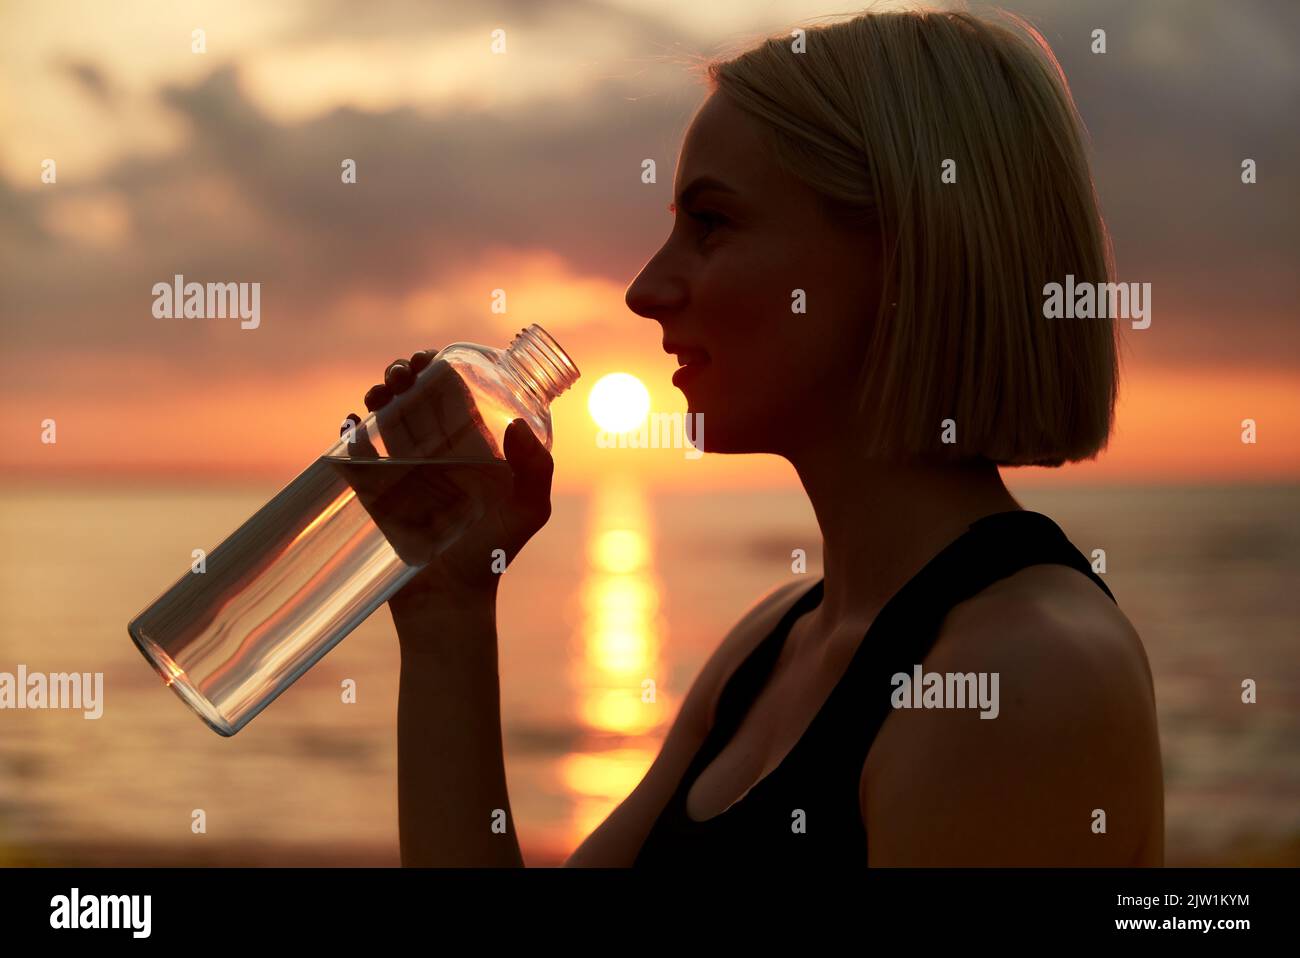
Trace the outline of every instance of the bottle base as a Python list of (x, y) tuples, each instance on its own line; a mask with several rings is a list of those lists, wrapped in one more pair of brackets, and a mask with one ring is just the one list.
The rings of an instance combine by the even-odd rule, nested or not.
[(135, 645), (163, 679), (165, 684), (213, 730), (224, 737), (231, 737), (238, 731), (218, 711), (208, 699), (199, 692), (187, 675), (161, 647), (138, 630), (133, 621), (128, 626), (128, 631)]

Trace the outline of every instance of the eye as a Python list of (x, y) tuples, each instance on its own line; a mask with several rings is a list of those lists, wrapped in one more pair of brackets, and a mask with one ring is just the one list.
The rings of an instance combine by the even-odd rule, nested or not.
[(697, 211), (689, 214), (692, 219), (702, 224), (705, 228), (705, 235), (710, 233), (726, 222), (726, 218), (720, 214), (710, 211)]
[(690, 220), (699, 224), (700, 228), (696, 230), (698, 242), (704, 242), (720, 227), (728, 225), (730, 221), (728, 217), (718, 212), (705, 208), (698, 208), (693, 210), (681, 208), (674, 203), (669, 203), (667, 208), (669, 212), (675, 216), (680, 213), (685, 213)]

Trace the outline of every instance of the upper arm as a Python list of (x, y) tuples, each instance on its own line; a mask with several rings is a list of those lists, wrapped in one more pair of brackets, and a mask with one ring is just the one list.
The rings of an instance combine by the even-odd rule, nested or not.
[(985, 673), (998, 676), (998, 717), (981, 719), (979, 709), (897, 709), (887, 718), (869, 755), (862, 782), (872, 865), (1158, 865), (1163, 846), (1163, 791), (1153, 695), (1140, 639), (1112, 603), (1057, 604), (1007, 589), (956, 607), (922, 666), (927, 673)]
[(801, 583), (797, 581), (774, 589), (752, 606), (729, 631), (704, 665), (689, 689), (665, 738), (659, 753), (637, 787), (572, 854), (566, 862), (566, 866), (618, 867), (631, 865), (656, 819), (666, 805), (712, 726), (714, 710), (721, 688), (739, 662), (762, 636), (766, 622)]

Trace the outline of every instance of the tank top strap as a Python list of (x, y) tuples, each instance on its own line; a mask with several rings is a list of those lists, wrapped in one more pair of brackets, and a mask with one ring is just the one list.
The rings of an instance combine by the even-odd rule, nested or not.
[(989, 515), (971, 524), (966, 532), (943, 549), (886, 603), (861, 642), (841, 682), (833, 691), (820, 718), (825, 722), (822, 730), (855, 740), (856, 748), (844, 741), (819, 760), (828, 761), (837, 755), (856, 779), (879, 729), (892, 710), (893, 677), (900, 673), (912, 675), (915, 667), (921, 665), (938, 638), (944, 619), (953, 608), (999, 581), (1033, 565), (1056, 564), (1072, 567), (1092, 580), (1113, 603), (1116, 599), (1082, 554), (1052, 519), (1036, 511), (1020, 510)]
[[(937, 637), (944, 617), (956, 605), (1022, 568), (1038, 564), (1065, 564), (1087, 575), (1114, 601), (1114, 596), (1050, 517), (1020, 510), (983, 517), (937, 554), (885, 604), (860, 643), (842, 678), (785, 759), (728, 809), (704, 822), (693, 822), (686, 813), (686, 794), (698, 776), (732, 738), (771, 674), (795, 619), (821, 603), (824, 580), (818, 580), (800, 596), (778, 623), (733, 672), (720, 693), (713, 725), (637, 855), (637, 865), (774, 863), (864, 866), (867, 860), (867, 838), (858, 800), (861, 772), (873, 740), (892, 709), (892, 676), (922, 663)], [(789, 823), (792, 809), (803, 809), (811, 825), (805, 835), (790, 835)]]
[(690, 780), (710, 762), (733, 737), (753, 702), (761, 691), (774, 669), (785, 639), (789, 633), (795, 620), (818, 605), (821, 600), (823, 580), (819, 579), (810, 588), (806, 589), (779, 621), (733, 672), (724, 685), (716, 702), (713, 726), (697, 754), (688, 775)]

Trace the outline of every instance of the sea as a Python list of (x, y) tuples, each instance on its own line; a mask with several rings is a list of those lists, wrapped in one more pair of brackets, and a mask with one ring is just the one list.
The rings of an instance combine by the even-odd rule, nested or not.
[[(0, 865), (398, 865), (395, 730), (400, 655), (391, 617), (383, 606), (233, 738), (216, 735), (165, 685), (128, 638), (126, 623), (190, 567), (192, 549), (214, 547), (276, 492), (275, 485), (93, 484), (6, 485), (0, 513), (0, 671), (103, 673), (102, 716), (89, 720), (76, 710), (0, 710)], [(498, 606), (503, 741), (514, 821), (528, 865), (558, 865), (638, 783), (653, 759), (687, 687), (726, 631), (760, 597), (795, 576), (820, 576), (820, 538), (810, 505), (800, 490), (669, 492), (641, 487), (626, 477), (554, 497), (552, 519), (505, 571)], [(1166, 792), (1166, 862), (1171, 865), (1300, 865), (1300, 485), (1154, 486), (1013, 489), (1023, 505), (1054, 517), (1084, 554), (1106, 553), (1105, 579), (1142, 638), (1154, 675)], [(809, 556), (806, 571), (791, 570), (798, 549)], [(1254, 682), (1256, 701), (1242, 702), (1244, 681)]]

